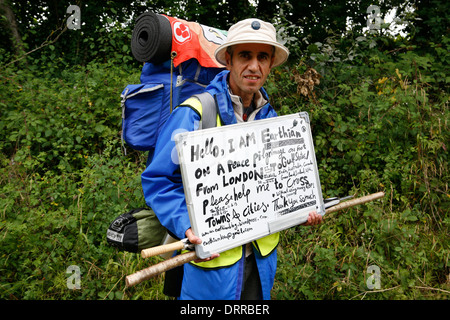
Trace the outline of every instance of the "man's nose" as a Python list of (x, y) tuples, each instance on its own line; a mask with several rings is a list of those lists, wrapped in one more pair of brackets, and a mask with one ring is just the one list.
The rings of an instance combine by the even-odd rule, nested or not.
[(257, 58), (255, 58), (257, 57), (253, 58), (249, 61), (248, 65), (248, 69), (253, 72), (256, 72), (259, 68), (259, 62)]

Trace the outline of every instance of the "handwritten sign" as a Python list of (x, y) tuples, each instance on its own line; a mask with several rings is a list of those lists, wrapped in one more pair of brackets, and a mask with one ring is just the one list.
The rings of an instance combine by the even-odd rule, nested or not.
[(265, 236), (305, 222), (309, 213), (314, 210), (323, 215), (325, 212), (308, 115), (303, 112), (298, 114), (209, 129), (177, 134), (175, 139), (181, 170), (187, 205), (193, 232), (202, 239), (202, 244), (196, 246), (197, 257), (206, 258), (215, 253), (219, 253)]

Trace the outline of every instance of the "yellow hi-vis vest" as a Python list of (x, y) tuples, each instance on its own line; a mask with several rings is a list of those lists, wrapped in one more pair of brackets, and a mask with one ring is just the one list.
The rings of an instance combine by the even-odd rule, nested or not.
[[(208, 261), (196, 263), (192, 261), (190, 263), (199, 267), (208, 269), (219, 268), (230, 266), (236, 263), (242, 258), (243, 254), (243, 250), (240, 246), (220, 253), (220, 257)], [(261, 256), (265, 257), (271, 254), (276, 248), (279, 242), (279, 234), (278, 232), (256, 240), (252, 242), (254, 247), (258, 251)], [(201, 116), (203, 111), (202, 106), (199, 100), (195, 98), (190, 98), (183, 103), (182, 102), (182, 106), (188, 106), (194, 109)], [(217, 127), (222, 126), (218, 112), (217, 117)]]

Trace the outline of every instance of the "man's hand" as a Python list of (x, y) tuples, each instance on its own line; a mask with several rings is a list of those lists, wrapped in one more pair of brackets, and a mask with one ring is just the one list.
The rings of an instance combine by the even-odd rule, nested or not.
[(307, 226), (317, 225), (321, 223), (322, 223), (322, 216), (315, 211), (311, 211), (313, 212), (310, 212), (308, 217), (307, 222), (303, 223), (302, 225)]
[[(202, 240), (194, 234), (190, 227), (189, 229), (186, 230), (185, 234), (189, 241), (193, 244), (201, 244)], [(220, 256), (218, 253), (215, 253), (211, 255), (211, 257), (204, 259), (197, 259), (193, 261), (197, 263), (200, 262), (202, 262), (209, 261)]]

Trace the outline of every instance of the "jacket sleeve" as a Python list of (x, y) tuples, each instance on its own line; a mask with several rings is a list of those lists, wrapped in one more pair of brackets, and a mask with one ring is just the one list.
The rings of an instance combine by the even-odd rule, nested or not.
[(161, 131), (156, 146), (154, 155), (152, 161), (141, 176), (141, 181), (146, 203), (153, 209), (161, 223), (165, 227), (179, 239), (185, 238), (185, 232), (191, 226), (186, 205), (185, 197), (174, 137), (179, 132), (196, 130), (201, 116), (191, 108), (180, 106), (173, 111)]

